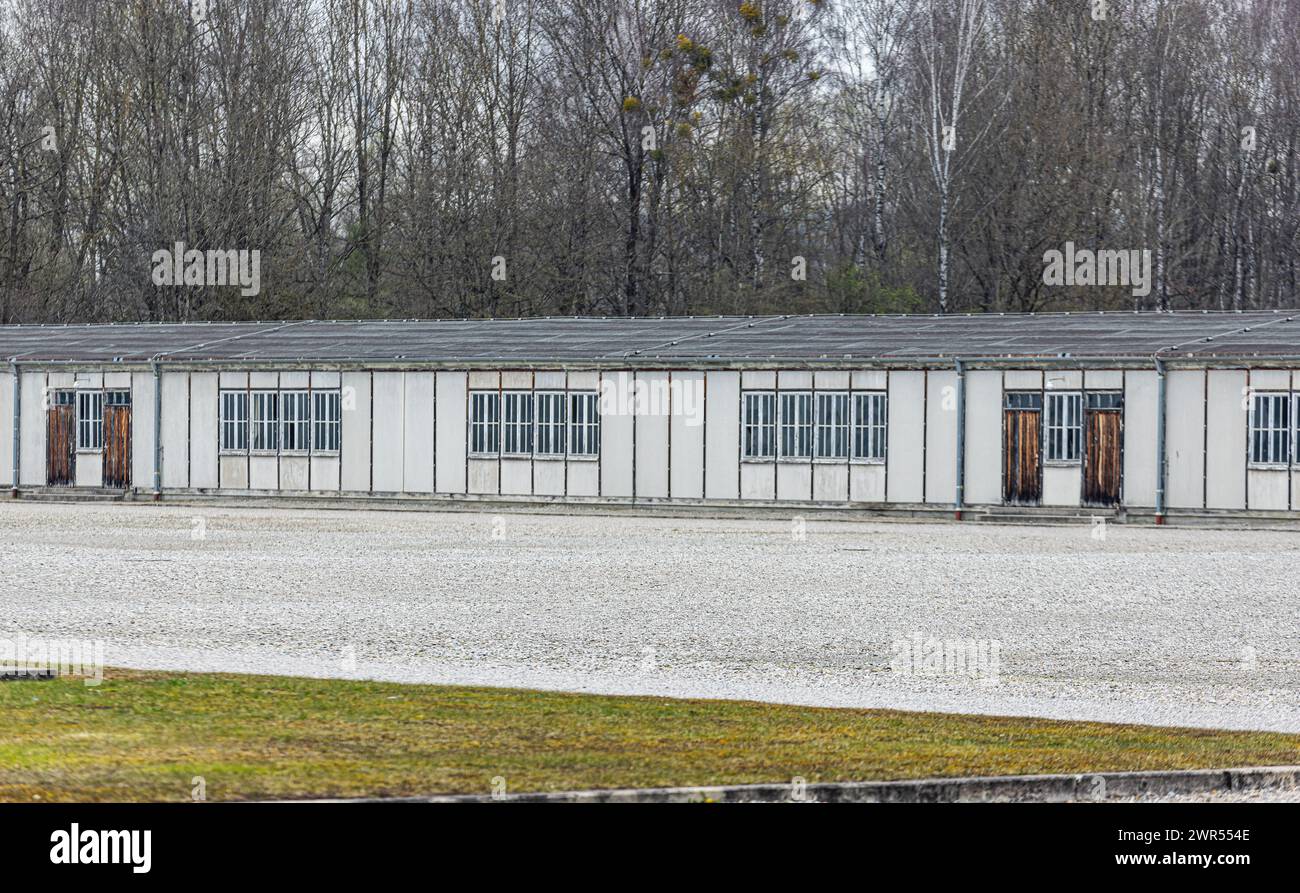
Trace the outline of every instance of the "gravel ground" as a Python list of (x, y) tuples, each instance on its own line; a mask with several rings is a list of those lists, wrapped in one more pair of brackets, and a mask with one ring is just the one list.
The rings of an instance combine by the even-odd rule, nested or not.
[[(1278, 531), (1066, 527), (610, 517), (0, 502), (0, 635), (104, 640), (107, 665), (530, 687), (595, 692), (752, 699), (818, 705), (899, 708), (1300, 732), (1300, 534)], [(926, 660), (929, 639), (973, 645), (981, 660), (965, 672), (945, 671)], [(919, 645), (914, 663), (899, 642)]]
[(1300, 789), (1287, 788), (1261, 790), (1212, 792), (1200, 794), (1187, 794), (1125, 798), (1119, 798), (1111, 802), (1136, 803), (1300, 803)]

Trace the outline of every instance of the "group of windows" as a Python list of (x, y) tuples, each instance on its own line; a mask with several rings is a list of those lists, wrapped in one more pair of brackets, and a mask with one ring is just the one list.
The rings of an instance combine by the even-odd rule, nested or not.
[(1253, 393), (1250, 405), (1249, 440), (1249, 452), (1251, 465), (1288, 465), (1300, 457), (1300, 431), (1296, 431), (1295, 426), (1300, 420), (1300, 393), (1278, 392), (1258, 393)]
[(252, 452), (263, 454), (286, 453), (337, 453), (341, 445), (341, 394), (339, 390), (222, 390), (220, 396), (220, 450), (224, 453)]
[(849, 459), (865, 461), (884, 461), (886, 453), (887, 419), (885, 392), (851, 392), (829, 391), (805, 392), (745, 391), (742, 395), (742, 458), (753, 460), (780, 459)]
[(1075, 391), (1049, 391), (1045, 392), (1008, 392), (1005, 397), (1005, 407), (1010, 410), (1042, 410), (1046, 402), (1046, 414), (1044, 422), (1045, 454), (1046, 461), (1061, 463), (1077, 463), (1081, 461), (1082, 451), (1084, 410), (1118, 410), (1122, 408), (1122, 394), (1118, 392), (1102, 391), (1079, 392)]
[(491, 456), (594, 457), (599, 454), (600, 436), (599, 396), (596, 392), (532, 391), (472, 391), (470, 395), (470, 454), (477, 457)]
[(79, 390), (77, 391), (57, 391), (50, 398), (54, 405), (75, 405), (76, 421), (76, 437), (77, 449), (83, 451), (95, 451), (103, 449), (104, 441), (104, 411), (106, 406), (131, 406), (131, 392), (126, 390)]
[[(887, 447), (887, 404), (885, 392), (797, 392), (747, 391), (743, 393), (742, 449), (744, 459), (841, 459), (884, 461)], [(471, 392), (470, 453), (476, 456), (597, 456), (600, 442), (599, 396), (592, 392), (475, 391)], [(223, 390), (220, 395), (220, 448), (222, 452), (289, 453), (336, 453), (341, 446), (341, 399), (339, 390)], [(1069, 463), (1081, 461), (1084, 410), (1118, 410), (1123, 404), (1119, 392), (1050, 392), (1007, 392), (1006, 409), (1041, 410), (1045, 408), (1045, 449), (1047, 461)], [(1250, 406), (1249, 460), (1255, 465), (1288, 465), (1300, 450), (1300, 392), (1254, 393)], [(77, 390), (53, 392), (52, 403), (75, 406), (78, 450), (103, 449), (105, 406), (131, 405), (130, 391)]]

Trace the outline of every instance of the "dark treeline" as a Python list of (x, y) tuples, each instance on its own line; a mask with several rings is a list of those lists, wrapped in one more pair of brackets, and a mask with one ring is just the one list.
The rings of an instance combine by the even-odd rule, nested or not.
[[(325, 0), (0, 0), (0, 322), (199, 319), (1044, 310), (1082, 308), (1265, 308), (1296, 305), (1300, 208), (1300, 0)], [(1133, 288), (1044, 285), (1044, 252), (1067, 244), (1151, 252), (1151, 293), (1134, 297)], [(191, 248), (261, 251), (261, 294), (244, 296), (237, 287), (155, 285), (150, 257), (179, 241)]]

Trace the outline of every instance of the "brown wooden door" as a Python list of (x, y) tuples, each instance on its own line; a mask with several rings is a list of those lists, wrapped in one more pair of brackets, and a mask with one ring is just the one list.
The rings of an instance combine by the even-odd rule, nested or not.
[(1117, 410), (1093, 411), (1085, 413), (1084, 504), (1099, 506), (1114, 506), (1120, 503), (1122, 447), (1121, 413)]
[(1041, 410), (1005, 409), (1004, 414), (1004, 501), (1009, 504), (1038, 504), (1041, 500), (1041, 451), (1040, 434)]
[(128, 488), (131, 483), (131, 405), (106, 405), (104, 412), (103, 486), (109, 488)]
[(76, 426), (75, 407), (69, 403), (50, 405), (47, 416), (47, 485), (52, 486), (72, 486), (75, 482), (75, 467), (76, 455), (75, 446)]

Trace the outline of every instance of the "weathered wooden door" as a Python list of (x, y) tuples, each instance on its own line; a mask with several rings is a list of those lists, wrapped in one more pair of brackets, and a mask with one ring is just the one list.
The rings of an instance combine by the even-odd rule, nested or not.
[(1121, 488), (1122, 436), (1121, 411), (1117, 409), (1097, 410), (1091, 409), (1085, 413), (1084, 504), (1098, 506), (1114, 506), (1120, 503)]
[(1041, 409), (1007, 408), (1004, 413), (1004, 501), (1009, 504), (1038, 504), (1041, 500)]
[(66, 398), (61, 393), (53, 394), (47, 414), (47, 486), (71, 486), (75, 484), (75, 472), (76, 452), (75, 448), (76, 426), (75, 405), (70, 397)]
[(109, 488), (128, 488), (131, 484), (131, 405), (104, 405), (104, 418), (103, 486)]

